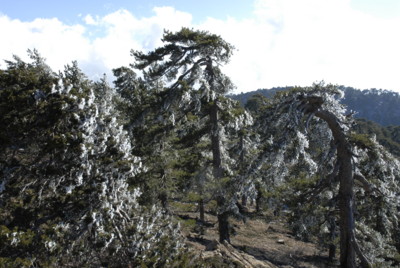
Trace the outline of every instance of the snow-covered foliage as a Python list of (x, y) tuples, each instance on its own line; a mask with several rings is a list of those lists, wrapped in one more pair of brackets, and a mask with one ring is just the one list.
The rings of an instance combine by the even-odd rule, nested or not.
[(357, 210), (358, 215), (357, 220), (357, 235), (367, 257), (373, 262), (382, 266), (387, 265), (395, 259), (399, 246), (399, 221), (398, 210), (400, 207), (400, 188), (399, 184), (400, 178), (400, 161), (387, 152), (373, 137), (369, 138), (363, 135), (359, 135), (353, 134), (352, 140), (354, 141), (355, 161), (357, 164), (357, 173), (362, 175), (370, 184), (369, 188), (359, 182), (355, 194), (358, 205)]
[[(94, 84), (84, 77), (75, 64), (67, 67), (60, 80), (51, 73), (41, 74), (52, 83), (40, 84), (44, 79), (35, 82), (37, 87), (42, 87), (43, 97), (28, 105), (21, 107), (21, 116), (25, 116), (15, 130), (15, 136), (6, 137), (8, 142), (2, 153), (2, 160), (14, 154), (15, 159), (1, 166), (1, 173), (8, 176), (1, 180), (2, 190), (0, 197), (0, 253), (10, 258), (2, 259), (7, 265), (16, 265), (17, 258), (25, 260), (35, 266), (102, 266), (147, 265), (162, 266), (170, 263), (183, 247), (179, 233), (179, 229), (161, 209), (155, 206), (149, 208), (141, 206), (138, 201), (141, 193), (135, 186), (136, 175), (143, 170), (140, 158), (131, 155), (132, 148), (131, 139), (118, 122), (118, 115), (113, 106), (114, 90), (107, 85), (105, 80)], [(25, 73), (42, 71), (41, 66), (36, 65), (25, 67), (21, 62), (17, 73), (10, 67), (1, 79), (2, 83), (14, 75), (22, 77)], [(11, 87), (7, 93), (11, 95), (18, 93)], [(19, 146), (17, 152), (11, 152), (15, 146)], [(24, 133), (25, 129), (31, 133), (30, 137)], [(11, 130), (16, 121), (9, 124)]]
[[(165, 45), (147, 53), (133, 51), (136, 62), (132, 66), (148, 76), (149, 81), (160, 80), (166, 85), (160, 93), (162, 97), (156, 107), (160, 107), (163, 118), (168, 118), (176, 131), (178, 138), (184, 143), (191, 138), (199, 141), (206, 136), (210, 144), (207, 149), (211, 154), (211, 159), (205, 163), (209, 166), (204, 168), (199, 166), (194, 178), (201, 178), (202, 185), (195, 183), (201, 194), (206, 183), (213, 182), (208, 184), (214, 186), (206, 190), (218, 202), (218, 214), (230, 213), (236, 202), (235, 195), (240, 186), (231, 179), (236, 175), (233, 167), (237, 166), (232, 158), (234, 136), (240, 128), (251, 123), (251, 116), (238, 107), (237, 103), (223, 96), (234, 87), (228, 76), (222, 73), (220, 66), (228, 62), (234, 48), (219, 36), (203, 31), (197, 31), (183, 27), (180, 31), (173, 33), (166, 30), (162, 39)], [(196, 155), (196, 165), (204, 162), (194, 148), (192, 155)], [(221, 241), (229, 238), (228, 228), (223, 229), (226, 237), (220, 237)], [(228, 224), (225, 216), (223, 224)], [(192, 141), (191, 146), (195, 147)]]
[[(291, 211), (290, 225), (299, 237), (308, 240), (312, 239), (313, 235), (320, 238), (320, 244), (329, 247), (334, 246), (337, 241), (339, 226), (341, 232), (347, 232), (350, 237), (353, 231), (343, 227), (344, 216), (339, 217), (338, 210), (345, 209), (340, 192), (346, 183), (352, 187), (354, 181), (354, 190), (346, 194), (351, 201), (354, 197), (354, 217), (356, 224), (355, 236), (359, 243), (350, 238), (351, 242), (345, 242), (341, 240), (341, 244), (350, 243), (365, 266), (367, 262), (386, 265), (395, 258), (396, 247), (399, 248), (397, 211), (399, 207), (399, 162), (372, 139), (362, 135), (355, 134), (350, 132), (353, 122), (351, 114), (345, 115), (345, 108), (339, 102), (343, 95), (335, 86), (318, 83), (309, 88), (296, 88), (290, 91), (278, 93), (275, 99), (268, 103), (263, 115), (257, 117), (256, 125), (262, 145), (258, 159), (254, 161), (250, 174), (257, 178), (254, 182), (261, 186), (282, 204), (289, 206)], [(343, 172), (354, 175), (346, 177)]]

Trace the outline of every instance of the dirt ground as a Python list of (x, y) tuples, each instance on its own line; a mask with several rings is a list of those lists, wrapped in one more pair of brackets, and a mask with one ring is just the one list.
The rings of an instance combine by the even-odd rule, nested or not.
[(228, 265), (225, 267), (268, 267), (299, 268), (312, 268), (337, 267), (337, 264), (328, 263), (327, 251), (321, 251), (315, 244), (303, 242), (295, 238), (285, 226), (284, 218), (280, 217), (275, 217), (267, 212), (260, 215), (254, 213), (248, 213), (246, 223), (242, 220), (230, 219), (231, 226), (233, 226), (231, 237), (231, 245), (224, 246), (218, 243), (218, 226), (216, 216), (209, 214), (205, 215), (206, 223), (203, 225), (198, 221), (199, 213), (195, 212), (181, 211), (175, 213), (182, 223), (183, 232), (187, 239), (187, 243), (189, 247), (200, 253), (200, 255), (208, 257), (218, 255), (236, 259), (236, 256), (240, 256), (238, 261), (242, 266)]

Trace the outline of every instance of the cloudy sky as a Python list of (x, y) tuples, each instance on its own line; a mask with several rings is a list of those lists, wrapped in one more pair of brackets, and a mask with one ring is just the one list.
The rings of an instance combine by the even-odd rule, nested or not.
[(178, 0), (71, 0), (67, 1), (41, 0), (0, 0), (0, 68), (5, 68), (4, 59), (11, 59), (13, 53), (26, 60), (26, 49), (37, 48), (54, 70), (63, 70), (63, 66), (75, 59), (90, 78), (96, 79), (106, 72), (111, 78), (111, 69), (132, 63), (130, 49), (147, 51), (162, 45), (160, 39), (164, 29), (178, 31), (182, 26), (205, 30), (218, 34), (237, 48), (231, 61), (224, 69), (237, 86), (236, 93), (277, 86), (310, 85), (316, 81), (324, 80), (330, 83), (355, 87), (360, 89), (381, 88), (400, 92), (400, 0), (204, 0), (200, 1)]

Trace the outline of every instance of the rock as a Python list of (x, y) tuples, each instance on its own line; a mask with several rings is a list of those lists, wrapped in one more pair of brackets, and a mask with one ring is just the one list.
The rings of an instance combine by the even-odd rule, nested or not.
[(205, 250), (207, 251), (211, 251), (215, 250), (219, 248), (220, 244), (217, 240), (213, 239), (215, 240), (213, 240), (209, 243), (206, 246)]
[(278, 239), (277, 242), (279, 244), (285, 244), (285, 241), (282, 239)]

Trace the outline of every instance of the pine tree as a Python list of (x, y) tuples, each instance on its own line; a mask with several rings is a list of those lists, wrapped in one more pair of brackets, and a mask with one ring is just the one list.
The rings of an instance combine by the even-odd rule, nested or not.
[(0, 260), (4, 266), (79, 266), (164, 265), (172, 261), (182, 247), (177, 229), (158, 207), (143, 207), (137, 202), (141, 192), (135, 185), (135, 178), (143, 168), (139, 158), (131, 155), (132, 141), (117, 120), (118, 116), (113, 106), (114, 91), (103, 81), (96, 83), (89, 81), (75, 64), (66, 67), (65, 73), (56, 76), (35, 51), (32, 55), (33, 63), (25, 63), (15, 57), (15, 62), (8, 62), (8, 69), (1, 71), (0, 83), (1, 104), (2, 142), (1, 162), (0, 221)]
[[(326, 228), (328, 237), (326, 242), (331, 250), (331, 258), (334, 254), (336, 223), (340, 231), (340, 262), (342, 267), (356, 267), (356, 255), (363, 267), (369, 267), (372, 263), (383, 264), (383, 259), (393, 258), (397, 220), (389, 215), (399, 202), (394, 197), (398, 192), (395, 181), (399, 180), (399, 171), (398, 162), (387, 153), (376, 148), (383, 149), (373, 142), (353, 134), (350, 130), (353, 123), (351, 114), (345, 115), (345, 109), (339, 102), (343, 93), (334, 86), (321, 83), (308, 88), (298, 88), (278, 94), (263, 117), (259, 118), (259, 129), (264, 132), (264, 140), (271, 136), (262, 158), (268, 165), (266, 176), (276, 178), (273, 184), (284, 194), (286, 203), (293, 204), (292, 224), (298, 234), (306, 234), (308, 238), (311, 230), (318, 232)], [(391, 219), (386, 221), (386, 227), (376, 225), (381, 220), (370, 220), (376, 217), (357, 214), (368, 206), (376, 208), (376, 215), (381, 215), (381, 219), (387, 217)], [(371, 233), (382, 233), (373, 245), (380, 250), (368, 251), (365, 242), (371, 239)], [(376, 154), (387, 157), (388, 162), (374, 160)], [(377, 206), (371, 203), (374, 199), (389, 200)], [(383, 230), (387, 231), (391, 235), (382, 235)], [(384, 192), (380, 190), (381, 185), (385, 185)], [(387, 176), (379, 175), (386, 172)]]
[[(218, 216), (220, 241), (229, 241), (229, 225), (228, 218), (232, 211), (232, 199), (226, 197), (224, 189), (230, 189), (224, 186), (224, 182), (233, 184), (229, 177), (229, 154), (224, 144), (228, 129), (223, 124), (227, 125), (244, 120), (229, 118), (230, 122), (222, 123), (223, 111), (228, 111), (235, 105), (223, 95), (234, 87), (229, 78), (222, 73), (219, 66), (228, 62), (233, 50), (232, 46), (220, 37), (204, 31), (198, 31), (182, 28), (179, 32), (173, 33), (166, 31), (162, 40), (166, 44), (146, 54), (138, 51), (133, 52), (136, 61), (134, 67), (144, 72), (150, 82), (164, 85), (159, 94), (161, 98), (159, 106), (163, 117), (167, 118), (176, 125), (183, 124), (191, 114), (197, 117), (199, 121), (195, 131), (198, 137), (207, 136), (210, 141), (211, 161), (212, 170), (211, 171), (213, 182), (219, 186), (215, 193), (214, 197), (217, 201), (219, 209)], [(236, 118), (248, 118), (248, 114), (236, 115)]]

